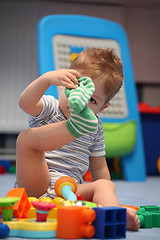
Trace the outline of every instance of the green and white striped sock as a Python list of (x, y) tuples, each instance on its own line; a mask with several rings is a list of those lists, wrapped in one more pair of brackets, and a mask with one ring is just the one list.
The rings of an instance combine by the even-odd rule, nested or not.
[(65, 89), (65, 93), (67, 97), (69, 102), (70, 108), (71, 109), (77, 114), (83, 110), (88, 103), (95, 90), (95, 87), (91, 78), (87, 77), (83, 77), (79, 79), (78, 78), (79, 83), (79, 87), (78, 85), (76, 89), (71, 89), (67, 88)]
[(75, 89), (70, 89), (66, 88), (65, 92), (69, 102), (70, 110), (70, 118), (68, 119), (66, 124), (68, 128), (72, 135), (76, 136), (74, 137), (79, 137), (85, 134), (91, 133), (92, 132), (96, 130), (98, 125), (98, 120), (96, 116), (91, 109), (88, 108), (87, 105), (95, 89), (94, 85), (91, 79), (87, 77), (84, 77), (79, 79), (80, 85)]

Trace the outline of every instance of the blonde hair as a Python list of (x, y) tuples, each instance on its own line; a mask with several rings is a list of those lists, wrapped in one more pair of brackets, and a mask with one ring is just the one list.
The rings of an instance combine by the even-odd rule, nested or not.
[(123, 75), (123, 67), (122, 60), (115, 54), (113, 50), (101, 48), (89, 48), (87, 49), (86, 49), (78, 55), (72, 63), (70, 67), (71, 68), (81, 72), (80, 73), (84, 75), (82, 76), (87, 76), (91, 78), (93, 82), (98, 80), (100, 83), (104, 85), (104, 89), (106, 96), (106, 102), (109, 102), (119, 90), (121, 88), (123, 81), (124, 76)]

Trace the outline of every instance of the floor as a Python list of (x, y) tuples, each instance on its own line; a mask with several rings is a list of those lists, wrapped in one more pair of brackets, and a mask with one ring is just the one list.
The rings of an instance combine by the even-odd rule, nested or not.
[[(160, 176), (156, 176), (154, 177), (148, 177), (146, 181), (144, 182), (128, 182), (121, 180), (114, 181), (117, 191), (117, 195), (121, 203), (121, 204), (128, 205), (140, 206), (143, 205), (153, 205), (160, 206)], [(159, 240), (160, 238), (160, 228), (142, 229), (142, 228), (137, 232), (133, 232), (127, 231), (126, 238), (128, 240)], [(8, 191), (12, 188), (15, 177), (15, 175), (10, 174), (6, 174), (4, 175), (0, 175), (0, 197), (4, 197)], [(17, 238), (13, 237), (15, 238), (5, 238), (7, 239), (11, 239), (18, 240), (21, 238)]]

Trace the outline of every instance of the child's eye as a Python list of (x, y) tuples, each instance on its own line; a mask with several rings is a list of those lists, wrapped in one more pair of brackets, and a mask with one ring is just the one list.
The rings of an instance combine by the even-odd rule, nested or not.
[(96, 104), (96, 102), (92, 97), (90, 100), (91, 103)]

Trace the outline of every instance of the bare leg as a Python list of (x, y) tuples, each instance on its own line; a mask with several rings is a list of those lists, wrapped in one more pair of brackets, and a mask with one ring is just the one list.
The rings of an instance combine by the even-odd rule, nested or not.
[(25, 187), (28, 195), (38, 197), (45, 193), (49, 185), (50, 179), (49, 171), (45, 159), (45, 151), (57, 149), (74, 140), (75, 139), (68, 130), (64, 121), (59, 123), (51, 124), (36, 128), (31, 128), (27, 129), (20, 133), (17, 139), (17, 147), (16, 172), (18, 184), (18, 187)]
[(37, 197), (37, 198), (41, 196), (41, 195), (45, 193), (49, 185), (50, 179), (49, 172), (45, 159), (44, 152), (42, 151), (35, 150), (25, 144), (25, 133), (22, 132), (18, 137), (17, 142), (17, 150), (16, 169), (16, 173), (17, 177), (18, 187), (23, 187), (25, 188), (28, 195), (28, 196)]
[[(95, 182), (83, 184), (78, 185), (77, 195), (78, 194), (82, 194), (82, 197), (84, 200), (94, 202), (103, 206), (120, 206), (120, 204), (117, 198), (116, 193), (116, 189), (114, 183), (109, 180), (102, 179), (95, 181)], [(140, 226), (140, 222), (135, 210), (130, 208), (127, 208), (127, 229), (130, 230), (138, 230), (138, 229)]]

